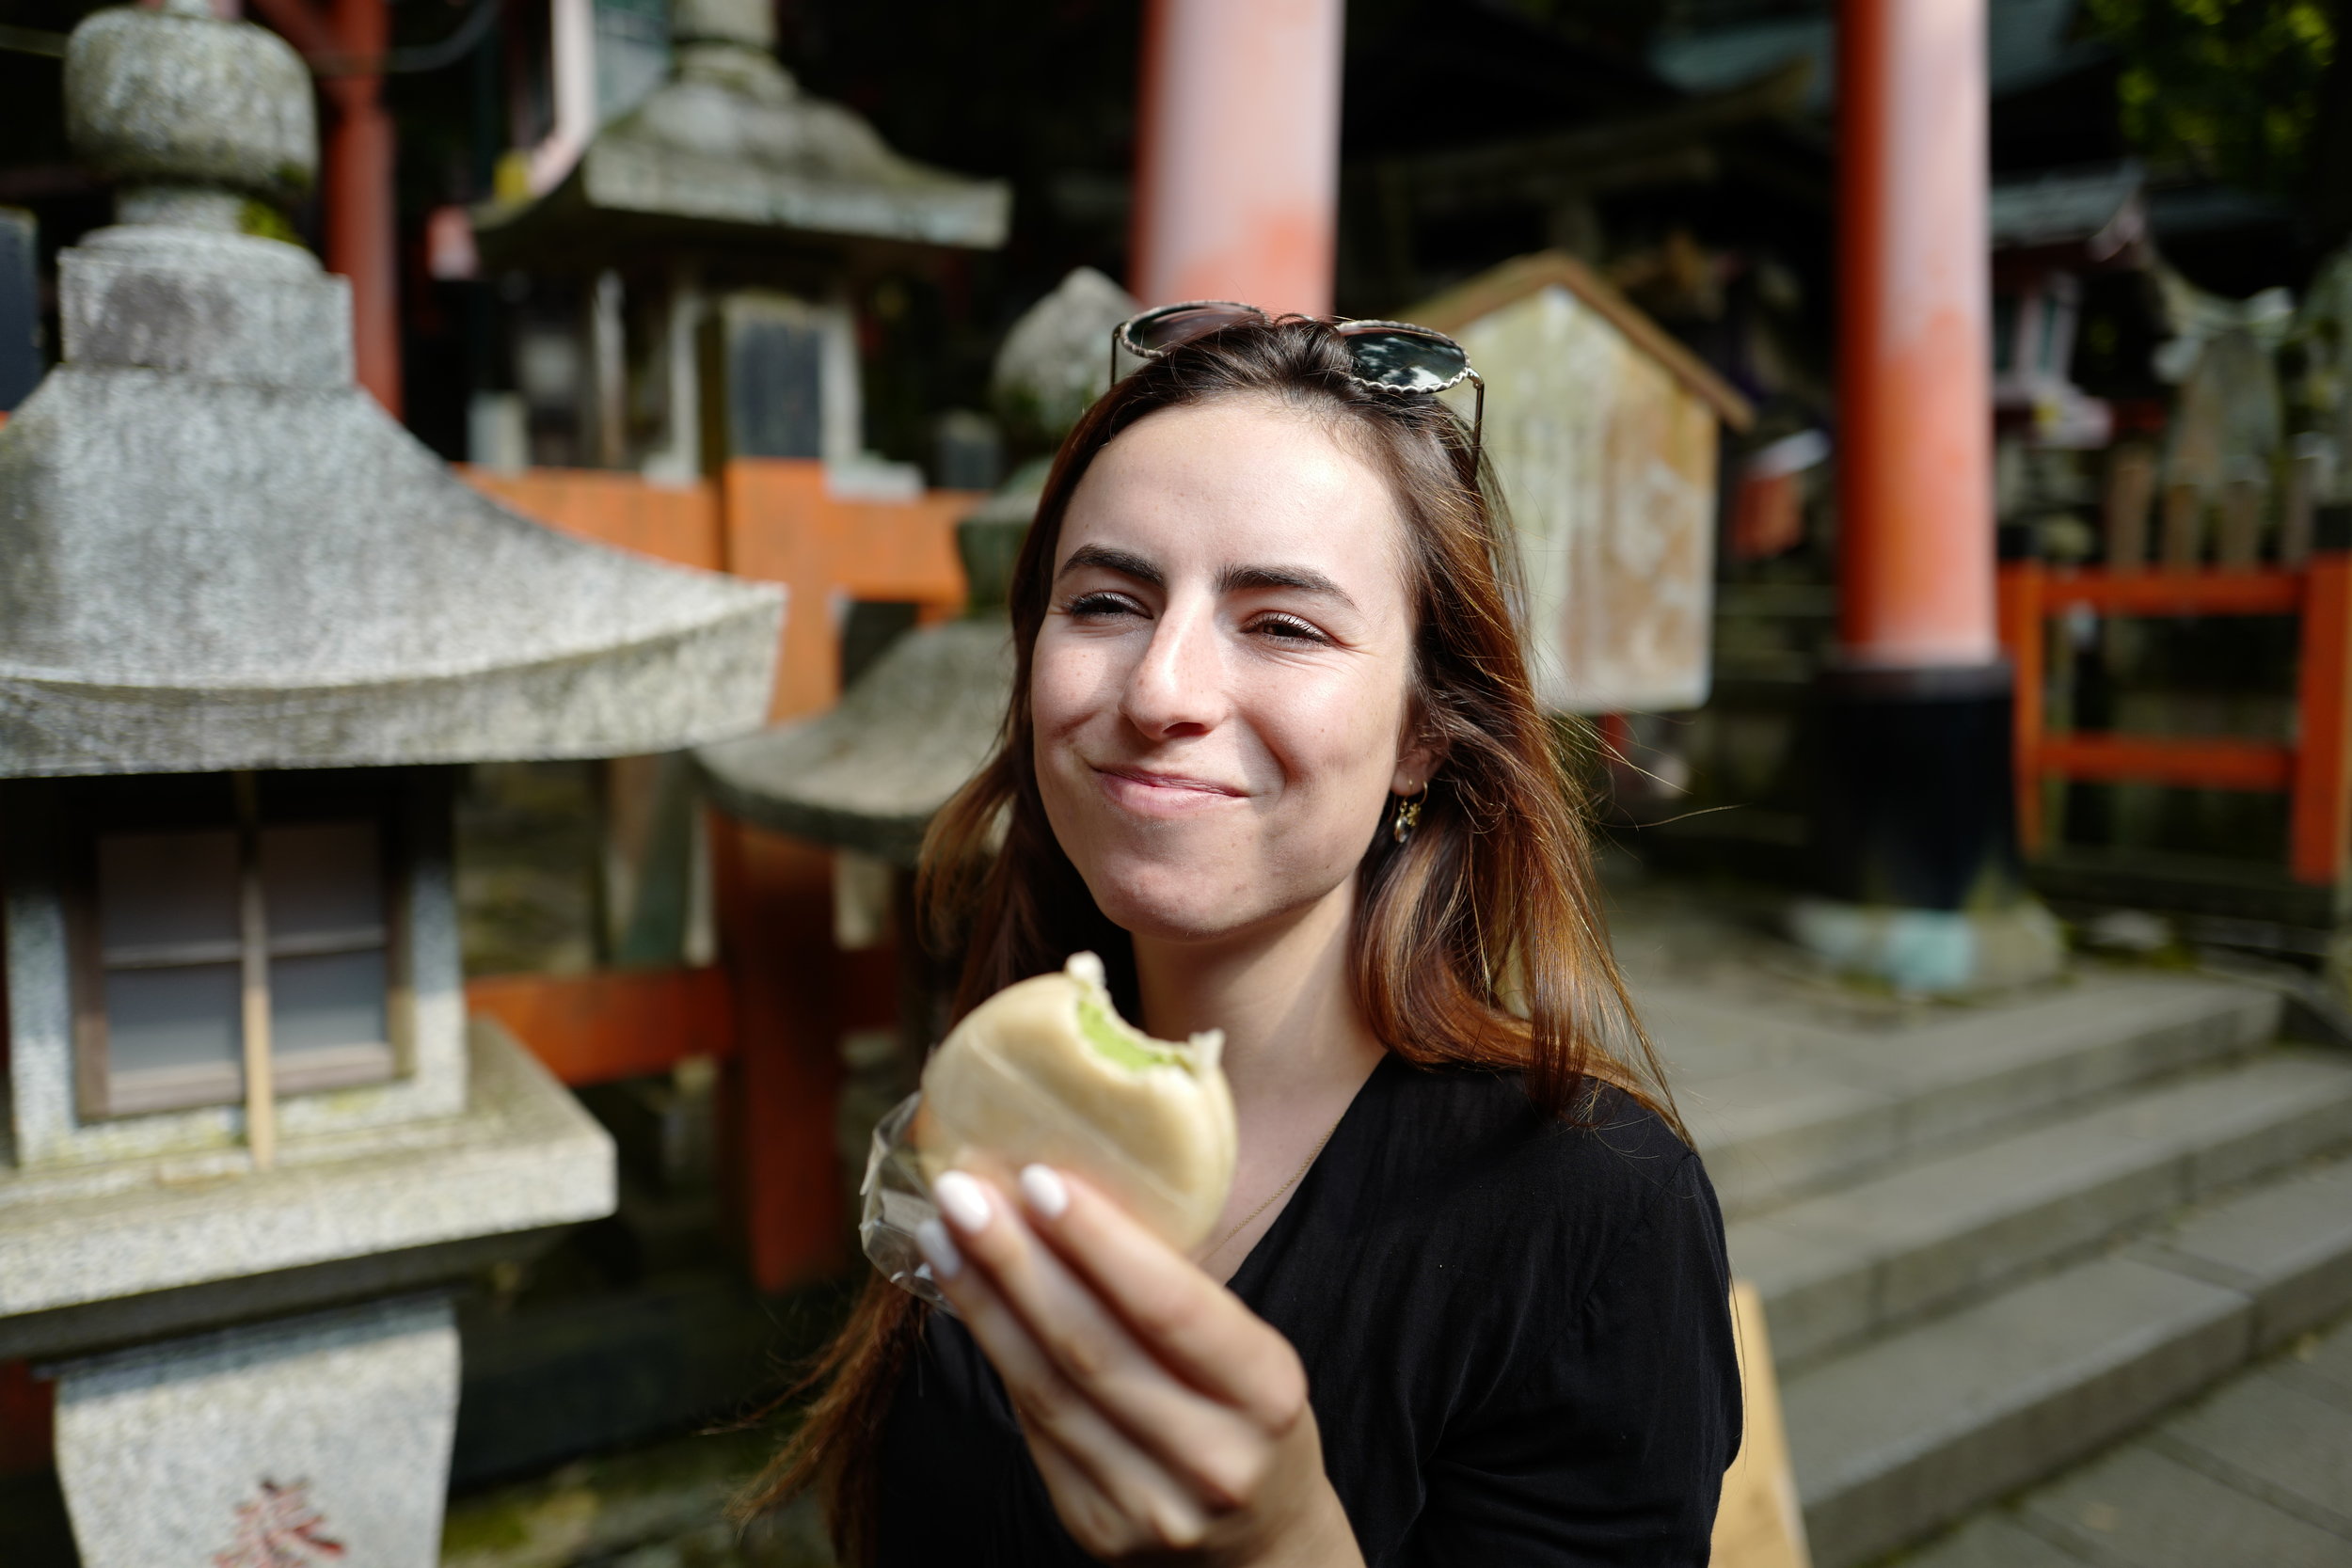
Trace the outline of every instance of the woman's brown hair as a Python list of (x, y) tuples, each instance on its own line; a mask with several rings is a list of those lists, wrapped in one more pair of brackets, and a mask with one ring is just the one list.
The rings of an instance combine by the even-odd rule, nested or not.
[[(1556, 730), (1534, 702), (1516, 617), (1517, 561), (1507, 520), (1462, 421), (1430, 397), (1384, 394), (1354, 383), (1344, 341), (1322, 323), (1297, 317), (1232, 325), (1144, 364), (1096, 402), (1062, 443), (1013, 573), (1009, 595), (1017, 673), (996, 755), (936, 816), (925, 843), (915, 894), (934, 941), (965, 945), (957, 1015), (1014, 981), (1059, 967), (1073, 951), (1099, 951), (1132, 1006), (1132, 951), (1126, 935), (1103, 915), (1048, 824), (1037, 780), (1028, 697), (1034, 641), (1047, 614), (1062, 517), (1089, 464), (1119, 435), (1155, 412), (1230, 397), (1279, 403), (1325, 420), (1388, 478), (1404, 521), (1417, 626), (1412, 712), (1439, 761), (1414, 832), (1403, 846), (1377, 832), (1360, 865), (1352, 969), (1359, 1005), (1378, 1039), (1407, 1061), (1518, 1070), (1533, 1102), (1554, 1118), (1589, 1118), (1595, 1082), (1616, 1084), (1681, 1130), (1613, 960), (1598, 907), (1578, 781), (1563, 765)], [(844, 1326), (797, 1392), (815, 1393), (799, 1428), (741, 1504), (751, 1514), (814, 1488), (844, 1564), (872, 1561), (882, 1423), (929, 1309), (874, 1274)]]

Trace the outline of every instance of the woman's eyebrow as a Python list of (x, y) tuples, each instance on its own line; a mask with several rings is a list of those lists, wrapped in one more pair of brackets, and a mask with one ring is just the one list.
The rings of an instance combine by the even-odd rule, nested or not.
[[(1352, 598), (1327, 575), (1300, 565), (1248, 564), (1229, 566), (1218, 575), (1217, 587), (1220, 594), (1275, 589), (1297, 591), (1330, 598), (1352, 610), (1357, 608)], [(1165, 587), (1165, 574), (1153, 562), (1134, 552), (1102, 545), (1085, 545), (1073, 550), (1060, 568), (1057, 578), (1087, 567), (1111, 571), (1152, 587)]]
[(1238, 565), (1226, 568), (1218, 577), (1218, 586), (1221, 593), (1254, 590), (1287, 589), (1331, 598), (1352, 610), (1357, 608), (1352, 598), (1332, 579), (1324, 574), (1303, 566), (1286, 565)]
[(1057, 578), (1080, 569), (1090, 567), (1113, 571), (1152, 587), (1165, 587), (1165, 576), (1157, 566), (1146, 558), (1132, 552), (1097, 545), (1085, 545), (1073, 551), (1057, 573)]

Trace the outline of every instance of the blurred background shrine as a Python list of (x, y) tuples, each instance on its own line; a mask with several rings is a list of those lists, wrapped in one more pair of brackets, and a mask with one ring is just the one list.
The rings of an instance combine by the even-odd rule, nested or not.
[[(570, 536), (785, 589), (767, 727), (681, 752), (455, 767), (454, 886), (468, 1001), (566, 1084), (614, 1145), (614, 1211), (468, 1282), (445, 1560), (476, 1565), (822, 1560), (799, 1514), (739, 1541), (714, 1513), (772, 1434), (691, 1435), (755, 1412), (834, 1322), (857, 1270), (852, 1212), (868, 1133), (939, 1034), (949, 956), (922, 950), (907, 905), (922, 825), (987, 752), (1005, 695), (1002, 584), (1054, 444), (1105, 382), (1108, 328), (1141, 304), (1204, 295), (1437, 325), (1461, 338), (1488, 381), (1487, 439), (1529, 547), (1538, 671), (1598, 815), (1625, 951), (1771, 1312), (1815, 1561), (1842, 1568), (1989, 1523), (1974, 1512), (2057, 1476), (2352, 1307), (2352, 4), (2340, 0), (210, 0), (211, 14), (281, 36), (314, 79), (319, 177), (247, 231), (305, 246), (350, 284), (356, 383), (480, 495)], [(63, 358), (58, 256), (116, 219), (116, 187), (71, 142), (64, 56), (87, 0), (0, 0), (0, 415)], [(52, 1456), (54, 1383), (31, 1355), (0, 1362), (0, 1562), (75, 1561)], [(1981, 355), (1946, 377), (1889, 372), (1857, 299), (1902, 296), (1906, 202), (1931, 212)], [(1975, 118), (1927, 173), (1851, 156), (1906, 125), (1900, 83), (1941, 79), (1920, 17), (1958, 17), (1973, 40), (1948, 88)], [(2179, 1128), (2103, 1175), (1998, 1142), (2099, 1118)], [(1968, 1217), (1916, 1196), (1965, 1158), (2044, 1182)], [(1958, 429), (1973, 489), (1930, 499), (1883, 452)], [(2080, 1312), (2082, 1345), (2010, 1366), (1983, 1323)], [(2124, 1245), (2169, 1251), (2164, 1281), (2067, 1283)], [(1184, 236), (1230, 217), (1263, 266), (1216, 275)], [(2215, 1259), (2195, 1238), (2268, 1226), (2291, 1262)], [(2344, 1491), (2283, 1512), (2352, 1554)], [(1253, 212), (1305, 214), (1304, 257), (1250, 236)], [(1916, 1386), (1919, 1410), (1862, 1420), (1856, 1389)], [(1760, 1009), (1787, 1025), (1761, 1045), (1739, 1022)], [(2242, 1308), (2164, 1294), (2187, 1277)]]

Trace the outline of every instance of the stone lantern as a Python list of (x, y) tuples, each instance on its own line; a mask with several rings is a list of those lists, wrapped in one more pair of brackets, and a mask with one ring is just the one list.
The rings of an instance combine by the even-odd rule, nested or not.
[[(970, 179), (898, 155), (856, 112), (804, 91), (778, 61), (772, 0), (671, 0), (675, 65), (669, 78), (594, 137), (559, 184), (532, 199), (485, 203), (472, 216), (485, 268), (594, 277), (585, 297), (584, 460), (675, 482), (712, 469), (730, 456), (823, 459), (836, 489), (895, 498), (918, 480), (866, 458), (856, 326), (846, 298), (854, 279), (920, 265), (946, 251), (1000, 248), (1009, 230), (1011, 193), (1006, 182)], [(626, 352), (625, 307), (632, 290), (651, 303), (649, 353)], [(647, 441), (632, 444), (630, 408), (659, 407), (661, 426)]]
[(354, 385), (349, 287), (276, 232), (316, 166), (310, 77), (288, 46), (259, 27), (213, 20), (201, 0), (169, 0), (161, 10), (102, 9), (75, 30), (65, 67), (69, 123), (78, 150), (119, 184), (119, 219), (59, 258), (63, 360), (0, 431), (0, 873), (7, 1119), (0, 1121), (0, 1358), (33, 1357), (57, 1384), (56, 1459), (83, 1561), (90, 1568), (331, 1560), (415, 1568), (436, 1561), (458, 1376), (448, 1283), (612, 1208), (610, 1140), (516, 1041), (464, 1010), (450, 863), (452, 766), (474, 760), (598, 756), (682, 747), (754, 728), (765, 711), (782, 609), (780, 593), (572, 542), (494, 504), (457, 480)]

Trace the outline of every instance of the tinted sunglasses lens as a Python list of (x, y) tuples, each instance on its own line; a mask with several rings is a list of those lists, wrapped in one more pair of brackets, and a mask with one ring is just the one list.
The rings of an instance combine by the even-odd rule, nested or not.
[(1364, 380), (1387, 389), (1403, 392), (1436, 392), (1456, 382), (1468, 369), (1467, 354), (1456, 344), (1433, 335), (1375, 328), (1345, 335), (1358, 374)]
[(1240, 322), (1259, 318), (1260, 313), (1247, 307), (1216, 304), (1186, 306), (1146, 314), (1129, 323), (1126, 333), (1131, 347), (1146, 355), (1160, 353)]

